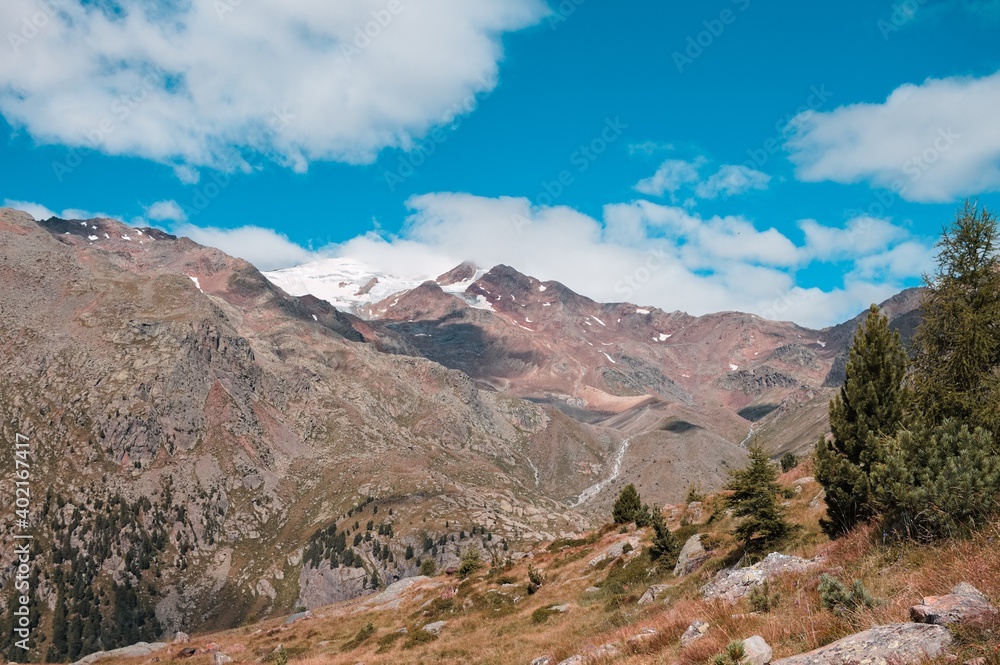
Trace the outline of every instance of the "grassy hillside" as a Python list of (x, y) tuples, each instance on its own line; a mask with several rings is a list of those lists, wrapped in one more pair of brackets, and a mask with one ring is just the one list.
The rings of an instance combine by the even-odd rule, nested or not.
[[(773, 647), (775, 658), (801, 653), (875, 625), (908, 621), (908, 610), (924, 596), (947, 593), (957, 582), (970, 582), (995, 602), (1000, 598), (1000, 522), (991, 524), (973, 539), (926, 546), (886, 543), (869, 527), (831, 543), (817, 525), (825, 509), (807, 463), (781, 476), (788, 514), (797, 527), (780, 551), (805, 558), (822, 557), (819, 565), (806, 573), (785, 575), (769, 583), (766, 593), (733, 604), (703, 600), (699, 590), (719, 569), (739, 563), (737, 547), (728, 533), (733, 525), (720, 496), (705, 497), (698, 518), (698, 506), (669, 506), (664, 512), (682, 540), (702, 532), (712, 555), (699, 571), (676, 579), (670, 567), (657, 566), (648, 556), (649, 532), (609, 525), (578, 540), (548, 542), (515, 562), (484, 562), (483, 568), (464, 581), (451, 574), (420, 580), (394, 598), (389, 593), (323, 608), (310, 617), (286, 625), (287, 618), (277, 618), (223, 633), (195, 636), (189, 645), (174, 644), (157, 654), (161, 662), (210, 663), (213, 644), (235, 661), (392, 664), (403, 663), (526, 663), (546, 655), (553, 664), (579, 653), (590, 663), (708, 663), (732, 641), (759, 634)], [(826, 573), (848, 585), (858, 579), (878, 601), (873, 607), (840, 613), (824, 608), (818, 588), (820, 575)], [(953, 651), (961, 660), (982, 656), (988, 665), (1000, 665), (1000, 622), (955, 631)], [(614, 545), (637, 537), (640, 542), (636, 550), (592, 566), (591, 562)], [(682, 648), (680, 637), (695, 619), (711, 624), (705, 637)], [(653, 584), (669, 585), (651, 604), (639, 605), (640, 597)], [(539, 571), (545, 580), (534, 593), (529, 593), (529, 571)], [(421, 628), (436, 621), (447, 621), (436, 637)], [(182, 648), (210, 650), (180, 659)]]

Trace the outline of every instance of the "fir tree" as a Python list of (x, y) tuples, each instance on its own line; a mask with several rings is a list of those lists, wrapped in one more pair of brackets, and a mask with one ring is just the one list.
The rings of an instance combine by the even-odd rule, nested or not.
[(832, 440), (821, 438), (816, 447), (816, 478), (825, 489), (828, 519), (820, 520), (824, 530), (833, 537), (842, 534), (873, 515), (870, 476), (872, 465), (879, 457), (880, 439), (894, 435), (900, 426), (906, 404), (904, 381), (906, 370), (906, 357), (898, 332), (890, 331), (888, 319), (873, 304), (866, 319), (854, 337), (846, 367), (846, 380), (839, 393), (831, 402), (829, 412)]
[(640, 526), (649, 523), (649, 519), (648, 508), (644, 506), (634, 484), (628, 483), (621, 491), (615, 502), (612, 511), (612, 515), (615, 523), (622, 524), (627, 524), (635, 522)]
[(941, 424), (946, 418), (955, 418), (973, 428), (980, 426), (1000, 435), (1000, 373), (1000, 293), (1000, 238), (996, 215), (967, 202), (938, 244), (939, 252), (936, 274), (925, 279), (927, 288), (921, 304), (923, 318), (915, 338), (914, 383), (916, 413), (931, 425)]
[(778, 473), (761, 446), (754, 444), (749, 448), (749, 463), (744, 469), (732, 471), (730, 481), (726, 488), (732, 492), (726, 501), (739, 521), (733, 533), (742, 542), (747, 553), (757, 554), (779, 542), (791, 530), (779, 502), (780, 486), (777, 482)]
[(669, 530), (663, 517), (659, 510), (652, 510), (650, 520), (654, 533), (649, 556), (663, 566), (673, 566), (676, 562), (681, 549), (681, 544), (674, 533)]

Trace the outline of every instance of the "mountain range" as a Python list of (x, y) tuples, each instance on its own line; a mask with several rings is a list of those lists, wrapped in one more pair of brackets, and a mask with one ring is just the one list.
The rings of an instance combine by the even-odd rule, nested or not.
[[(152, 632), (231, 627), (253, 617), (360, 596), (387, 582), (416, 575), (422, 559), (453, 567), (462, 548), (473, 543), (487, 552), (516, 551), (538, 541), (573, 536), (595, 525), (626, 481), (655, 505), (680, 501), (691, 489), (716, 490), (744, 460), (746, 443), (754, 437), (774, 453), (806, 453), (827, 427), (827, 403), (842, 380), (844, 355), (861, 317), (821, 331), (732, 311), (699, 317), (628, 303), (597, 303), (554, 281), (540, 281), (503, 264), (486, 269), (466, 263), (434, 279), (416, 280), (377, 273), (352, 260), (334, 259), (264, 274), (245, 261), (152, 228), (131, 228), (111, 219), (36, 221), (24, 212), (0, 208), (0, 420), (5, 441), (22, 434), (31, 440), (33, 486), (31, 518), (39, 604), (53, 611), (73, 575), (88, 579), (76, 603), (113, 624), (125, 588), (139, 607), (122, 637), (97, 635), (88, 644), (104, 647)], [(882, 304), (905, 338), (919, 321), (919, 290), (909, 290)], [(0, 526), (0, 581), (9, 589), (13, 579), (13, 525)], [(9, 477), (15, 462), (5, 457), (2, 468)]]

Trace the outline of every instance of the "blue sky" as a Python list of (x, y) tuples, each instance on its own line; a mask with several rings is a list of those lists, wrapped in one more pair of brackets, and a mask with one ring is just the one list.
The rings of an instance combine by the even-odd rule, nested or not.
[(0, 200), (36, 213), (104, 214), (180, 232), (272, 269), (327, 256), (352, 255), (381, 270), (433, 275), (462, 260), (509, 264), (543, 279), (557, 279), (599, 300), (624, 300), (699, 313), (735, 308), (818, 326), (833, 323), (919, 280), (933, 265), (933, 241), (966, 196), (996, 209), (1000, 201), (1000, 4), (995, 0), (812, 3), (723, 0), (696, 3), (578, 0), (380, 0), (337, 3), (301, 0), (270, 8), (234, 1), (183, 3), (10, 0), (0, 10), (5, 41), (0, 46)]

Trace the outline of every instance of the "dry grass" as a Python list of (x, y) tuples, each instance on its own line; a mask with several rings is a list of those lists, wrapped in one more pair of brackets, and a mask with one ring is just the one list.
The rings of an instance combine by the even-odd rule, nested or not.
[[(490, 665), (525, 663), (545, 654), (557, 662), (575, 654), (592, 654), (604, 644), (616, 645), (617, 655), (592, 658), (592, 662), (636, 664), (708, 662), (730, 642), (759, 634), (774, 648), (776, 658), (807, 651), (873, 625), (908, 620), (908, 609), (926, 595), (946, 594), (958, 581), (970, 582), (995, 601), (1000, 600), (1000, 522), (994, 523), (973, 539), (928, 546), (882, 544), (874, 528), (862, 528), (831, 544), (817, 524), (824, 507), (809, 507), (820, 486), (807, 482), (786, 506), (790, 519), (801, 526), (783, 550), (809, 558), (821, 553), (827, 558), (817, 571), (774, 579), (769, 590), (778, 597), (768, 613), (754, 614), (747, 599), (734, 605), (701, 600), (698, 589), (732, 557), (731, 522), (711, 496), (705, 502), (708, 524), (686, 529), (708, 534), (719, 546), (703, 569), (679, 581), (667, 571), (657, 570), (640, 554), (626, 569), (620, 562), (591, 568), (588, 561), (625, 536), (607, 527), (587, 540), (540, 549), (500, 575), (482, 574), (459, 585), (456, 580), (440, 575), (431, 589), (415, 590), (398, 611), (365, 611), (357, 600), (317, 611), (317, 618), (286, 627), (278, 619), (193, 640), (194, 647), (214, 641), (237, 662), (270, 661), (267, 656), (281, 643), (293, 665), (437, 663), (479, 663)], [(849, 585), (857, 578), (882, 602), (871, 608), (839, 614), (824, 608), (818, 589), (819, 575), (825, 572)], [(956, 632), (956, 653), (961, 659), (986, 656), (988, 665), (1000, 665), (1000, 619), (993, 623)], [(666, 594), (668, 601), (640, 608), (635, 601), (651, 582), (675, 584)], [(712, 625), (705, 637), (682, 649), (678, 639), (695, 618)], [(547, 582), (532, 596), (525, 591), (529, 564), (546, 572)], [(438, 638), (417, 640), (421, 626), (437, 619), (448, 622)], [(780, 481), (789, 486), (812, 473), (807, 462), (783, 475)], [(547, 613), (544, 623), (532, 619), (543, 608), (570, 603), (567, 613)], [(376, 632), (358, 645), (349, 644), (370, 621)], [(160, 663), (174, 663), (179, 646), (158, 654)], [(501, 592), (499, 584), (513, 580), (521, 587), (516, 593)], [(647, 627), (656, 631), (655, 637), (628, 643)], [(203, 665), (211, 661), (206, 654), (182, 662)], [(603, 584), (601, 591), (586, 593), (586, 588)]]

